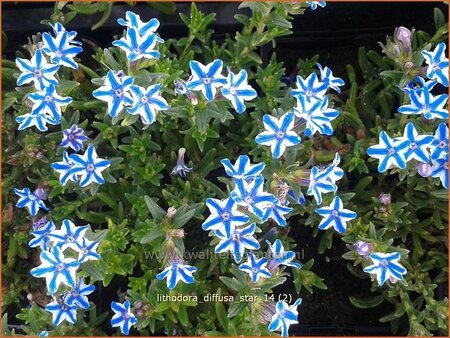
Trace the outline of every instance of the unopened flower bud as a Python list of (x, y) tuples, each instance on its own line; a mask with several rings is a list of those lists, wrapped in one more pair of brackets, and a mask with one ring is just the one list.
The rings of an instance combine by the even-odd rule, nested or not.
[(353, 244), (357, 252), (360, 256), (367, 257), (370, 255), (374, 247), (373, 244), (359, 240)]
[(38, 198), (42, 200), (48, 199), (47, 198), (47, 194), (46, 189), (45, 189), (41, 186), (40, 186), (34, 191), (34, 195)]
[(420, 162), (419, 164), (418, 162), (418, 174), (422, 176), (423, 177), (428, 177), (430, 176), (432, 172), (432, 169), (430, 165), (431, 164), (425, 163)]
[(177, 209), (173, 207), (169, 207), (167, 211), (166, 216), (169, 219), (171, 219), (175, 214), (177, 210)]
[(137, 309), (141, 308), (143, 304), (141, 301), (136, 301), (135, 303), (134, 301), (133, 307)]
[(412, 34), (410, 30), (405, 27), (401, 26), (397, 28), (396, 28), (394, 32), (394, 35), (395, 39), (403, 45), (404, 51), (408, 54), (412, 53), (411, 52), (411, 38)]
[(391, 204), (391, 196), (388, 192), (388, 194), (383, 193), (379, 195), (379, 199), (380, 203), (386, 206), (387, 206)]

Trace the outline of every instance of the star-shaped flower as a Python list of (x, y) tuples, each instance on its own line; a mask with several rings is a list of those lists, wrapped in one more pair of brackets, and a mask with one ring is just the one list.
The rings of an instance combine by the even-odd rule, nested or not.
[(20, 86), (33, 82), (34, 85), (37, 90), (42, 90), (50, 84), (57, 85), (58, 82), (54, 75), (56, 74), (59, 68), (59, 65), (48, 63), (43, 55), (41, 50), (38, 49), (33, 57), (29, 60), (20, 58), (16, 58), (15, 62), (20, 71), (22, 72), (17, 80), (17, 85)]
[(258, 241), (253, 237), (256, 227), (256, 223), (253, 223), (248, 226), (244, 228), (240, 229), (236, 229), (228, 236), (220, 231), (216, 231), (216, 235), (218, 236), (220, 240), (219, 244), (215, 248), (215, 252), (218, 253), (229, 251), (233, 254), (236, 263), (239, 263), (242, 259), (245, 249), (254, 250), (259, 249), (260, 245)]
[(36, 126), (39, 131), (44, 132), (48, 130), (47, 123), (51, 125), (57, 125), (61, 122), (58, 120), (56, 120), (49, 116), (45, 114), (37, 112), (28, 113), (16, 117), (16, 120), (19, 124), (18, 131), (35, 126)]
[(321, 99), (312, 98), (308, 99), (304, 96), (299, 96), (297, 99), (297, 105), (293, 111), (298, 118), (306, 122), (304, 134), (308, 137), (312, 137), (317, 132), (324, 135), (333, 135), (333, 128), (331, 124), (332, 120), (339, 116), (340, 112), (334, 109), (328, 107), (328, 99), (326, 96)]
[(449, 132), (448, 127), (446, 123), (442, 122), (437, 128), (435, 133), (434, 138), (431, 144), (431, 159), (435, 159), (436, 160), (440, 158), (444, 157), (448, 155), (448, 145), (449, 141), (448, 138)]
[(101, 87), (93, 91), (92, 95), (99, 100), (107, 102), (108, 106), (107, 113), (113, 118), (117, 116), (122, 110), (124, 106), (128, 106), (133, 104), (133, 100), (129, 91), (134, 81), (133, 77), (129, 76), (125, 76), (122, 71), (116, 72), (110, 70), (105, 78), (104, 85)]
[(272, 318), (272, 319), (268, 327), (268, 331), (281, 331), (281, 335), (284, 337), (288, 337), (289, 325), (298, 323), (297, 319), (298, 315), (297, 307), (301, 304), (302, 299), (298, 298), (292, 305), (288, 305), (285, 301), (278, 301), (276, 305), (276, 311)]
[(301, 76), (297, 76), (297, 82), (296, 80), (297, 88), (295, 89), (291, 89), (291, 96), (298, 97), (303, 96), (306, 100), (310, 100), (312, 98), (319, 99), (323, 99), (328, 88), (328, 84), (320, 81), (319, 80), (316, 73), (312, 72), (305, 80)]
[(412, 122), (409, 122), (405, 127), (403, 137), (396, 138), (395, 141), (400, 141), (407, 140), (409, 143), (407, 150), (404, 154), (406, 162), (414, 159), (420, 162), (427, 163), (429, 162), (429, 156), (428, 149), (433, 141), (433, 135), (419, 135)]
[(83, 155), (71, 154), (70, 157), (73, 163), (72, 172), (74, 174), (82, 176), (79, 178), (81, 187), (85, 187), (91, 183), (95, 182), (102, 185), (105, 181), (100, 173), (110, 166), (110, 161), (100, 158), (99, 158), (93, 145), (90, 145), (86, 151)]
[(246, 70), (241, 70), (238, 74), (234, 74), (228, 67), (228, 75), (226, 83), (221, 90), (223, 96), (229, 100), (230, 100), (233, 106), (237, 113), (242, 114), (246, 108), (244, 102), (245, 101), (251, 100), (257, 96), (256, 91), (248, 84), (247, 79), (247, 74)]
[(345, 84), (345, 82), (340, 78), (333, 76), (332, 70), (327, 67), (323, 68), (318, 62), (317, 65), (320, 71), (320, 76), (321, 82), (326, 83), (328, 87), (334, 90), (339, 93), (341, 92), (340, 88), (338, 87), (346, 85)]
[(73, 149), (73, 150), (77, 152), (82, 149), (83, 145), (83, 141), (84, 142), (88, 139), (85, 135), (83, 129), (78, 127), (76, 124), (73, 124), (70, 129), (67, 129), (63, 130), (63, 139), (61, 143), (61, 147), (67, 148), (69, 147)]
[[(53, 37), (49, 34), (45, 32), (43, 33), (42, 38), (43, 42), (42, 51), (46, 54), (51, 58), (51, 62), (58, 65), (62, 65), (70, 68), (77, 69), (79, 65), (74, 61), (74, 57), (82, 51), (82, 47), (75, 45), (76, 43), (72, 44), (74, 37), (74, 32), (67, 32), (64, 28), (55, 30), (54, 28), (55, 37)], [(57, 27), (63, 27), (61, 25)]]
[(162, 280), (166, 278), (167, 287), (171, 290), (175, 287), (178, 282), (181, 281), (185, 283), (190, 284), (194, 283), (194, 278), (192, 274), (197, 271), (197, 268), (189, 265), (175, 262), (171, 262), (173, 263), (167, 267), (160, 273), (156, 275), (157, 280)]
[(62, 251), (67, 250), (65, 249), (70, 248), (80, 253), (79, 245), (81, 244), (86, 232), (88, 229), (88, 225), (82, 226), (75, 226), (75, 224), (68, 219), (64, 219), (61, 228), (50, 233), (49, 237)]
[(285, 251), (284, 247), (282, 244), (281, 240), (277, 239), (272, 245), (269, 241), (265, 241), (269, 246), (271, 256), (269, 265), (273, 266), (284, 265), (297, 268), (301, 268), (301, 264), (294, 261), (295, 257), (295, 253), (292, 251)]
[(263, 115), (263, 123), (266, 130), (257, 135), (255, 139), (256, 143), (263, 145), (271, 146), (272, 157), (276, 159), (280, 158), (286, 149), (287, 147), (299, 144), (301, 142), (301, 138), (292, 130), (294, 126), (295, 118), (294, 113), (286, 113), (279, 119), (267, 114)]
[(206, 231), (214, 230), (218, 230), (228, 236), (234, 231), (236, 227), (244, 224), (249, 221), (249, 217), (242, 213), (237, 210), (237, 203), (230, 197), (226, 198), (228, 199), (222, 200), (210, 198), (206, 199), (206, 204), (211, 214), (205, 221), (202, 225), (202, 229)]
[[(130, 11), (125, 12), (126, 20), (120, 18), (116, 21), (120, 24), (119, 25), (127, 27), (131, 29), (135, 29), (140, 36), (145, 36), (148, 34), (154, 34), (159, 27), (160, 23), (158, 19), (154, 18), (147, 22), (143, 22), (140, 18), (140, 16)], [(157, 42), (164, 42), (164, 40), (157, 36)]]
[(16, 205), (16, 207), (21, 208), (27, 208), (32, 216), (36, 216), (40, 208), (45, 209), (43, 210), (48, 210), (43, 201), (36, 196), (32, 193), (31, 192), (29, 188), (24, 188), (20, 190), (16, 188), (14, 190), (15, 194), (19, 196), (19, 199)]
[(55, 162), (51, 164), (51, 166), (59, 175), (59, 181), (62, 186), (65, 186), (68, 181), (70, 181), (77, 182), (77, 178), (75, 174), (72, 171), (74, 164), (67, 151), (63, 152), (63, 161), (59, 162)]
[(253, 179), (261, 174), (265, 167), (265, 163), (263, 162), (253, 165), (250, 161), (249, 157), (246, 155), (240, 155), (236, 161), (234, 165), (232, 165), (229, 159), (223, 159), (220, 161), (224, 167), (227, 175), (235, 179), (243, 179), (248, 181)]
[(386, 280), (393, 278), (395, 281), (404, 279), (403, 275), (407, 272), (405, 268), (399, 263), (401, 257), (399, 252), (387, 253), (374, 252), (369, 256), (373, 263), (373, 264), (364, 268), (364, 272), (370, 273), (371, 274), (375, 273), (379, 285), (382, 286)]
[(187, 83), (187, 89), (194, 91), (201, 91), (205, 98), (209, 101), (213, 100), (216, 92), (216, 88), (218, 88), (226, 84), (227, 82), (226, 78), (221, 74), (223, 66), (222, 60), (217, 59), (205, 66), (197, 61), (193, 60), (189, 63), (192, 75), (192, 79)]
[(287, 214), (293, 210), (292, 208), (281, 205), (279, 201), (277, 200), (276, 202), (269, 204), (266, 208), (262, 217), (262, 221), (266, 221), (270, 218), (276, 222), (279, 226), (284, 227), (287, 225), (286, 219), (285, 219), (284, 215)]
[(393, 166), (395, 166), (401, 169), (405, 169), (406, 165), (405, 157), (405, 153), (409, 147), (409, 140), (404, 140), (400, 141), (395, 139), (393, 140), (389, 137), (385, 131), (381, 131), (379, 138), (379, 144), (372, 146), (367, 149), (367, 154), (379, 160), (378, 171), (382, 173), (389, 169)]
[(77, 306), (73, 305), (67, 305), (64, 301), (60, 300), (55, 300), (45, 306), (45, 310), (51, 313), (53, 318), (53, 325), (58, 326), (65, 320), (70, 323), (74, 325), (77, 320)]
[(129, 300), (127, 300), (122, 304), (117, 302), (111, 301), (111, 308), (114, 312), (114, 315), (111, 320), (111, 327), (120, 327), (121, 332), (126, 335), (128, 335), (130, 330), (131, 326), (137, 323), (137, 320), (131, 310)]
[(142, 87), (134, 85), (131, 86), (131, 92), (133, 99), (134, 105), (128, 108), (127, 107), (127, 112), (132, 115), (140, 115), (142, 122), (147, 125), (152, 124), (155, 120), (156, 115), (158, 111), (168, 109), (169, 107), (166, 100), (160, 95), (159, 91), (162, 85), (163, 84), (156, 84), (150, 86), (146, 89)]
[(70, 97), (63, 97), (59, 95), (56, 91), (56, 87), (52, 84), (50, 84), (41, 91), (29, 94), (28, 99), (33, 102), (32, 111), (31, 113), (36, 114), (44, 114), (48, 116), (53, 120), (59, 123), (61, 116), (61, 108), (68, 105), (74, 100)]
[(118, 47), (124, 51), (129, 61), (135, 61), (143, 58), (146, 59), (156, 59), (160, 57), (159, 51), (155, 50), (156, 43), (158, 42), (157, 36), (154, 34), (147, 34), (143, 36), (139, 35), (138, 31), (133, 28), (128, 28), (124, 37), (119, 40), (113, 41), (112, 45)]
[(263, 257), (257, 260), (253, 253), (250, 252), (248, 255), (248, 259), (246, 263), (244, 263), (239, 266), (239, 270), (246, 272), (250, 275), (253, 283), (256, 283), (261, 277), (266, 278), (271, 277), (271, 273), (266, 267), (268, 262), (267, 258)]
[(422, 54), (425, 59), (425, 61), (428, 65), (427, 70), (427, 77), (430, 79), (434, 79), (446, 87), (448, 87), (448, 83), (449, 63), (448, 59), (445, 55), (446, 44), (443, 42), (437, 45), (434, 51), (422, 51)]
[(32, 231), (32, 233), (31, 234), (35, 237), (27, 244), (31, 247), (38, 247), (38, 246), (43, 250), (47, 250), (48, 248), (48, 244), (50, 240), (49, 236), (51, 232), (55, 230), (55, 224), (51, 221), (49, 221), (42, 227), (38, 229)]
[(80, 263), (83, 263), (90, 260), (99, 260), (101, 255), (96, 252), (97, 248), (99, 244), (99, 242), (95, 241), (90, 241), (83, 237), (83, 238), (80, 239), (82, 240), (77, 242), (79, 255), (78, 259)]
[(448, 119), (448, 111), (444, 107), (448, 99), (448, 95), (444, 94), (433, 96), (425, 86), (421, 90), (409, 91), (409, 95), (411, 102), (409, 105), (403, 105), (398, 108), (398, 112), (409, 115), (412, 114), (416, 114), (423, 115), (424, 118), (429, 119), (439, 118), (442, 119)]
[(95, 285), (88, 285), (84, 284), (83, 278), (80, 278), (77, 284), (70, 290), (65, 298), (65, 303), (70, 306), (74, 305), (80, 308), (85, 309), (89, 309), (89, 302), (87, 296), (92, 293), (95, 289)]
[(438, 178), (440, 179), (441, 183), (445, 189), (448, 189), (448, 154), (444, 158), (432, 159), (431, 176), (431, 177)]
[(235, 189), (230, 193), (230, 197), (238, 204), (249, 208), (249, 211), (258, 217), (262, 218), (264, 214), (265, 208), (272, 203), (276, 202), (277, 198), (273, 195), (269, 193), (263, 191), (264, 187), (264, 178), (261, 176), (259, 176), (249, 183), (244, 180), (239, 179), (235, 180)]
[(73, 288), (76, 284), (76, 271), (79, 267), (80, 263), (76, 260), (71, 258), (65, 258), (64, 255), (58, 246), (54, 246), (50, 251), (42, 251), (40, 255), (41, 265), (32, 269), (30, 272), (35, 277), (45, 277), (48, 290), (53, 295), (56, 291), (61, 283)]
[(337, 188), (335, 181), (332, 180), (333, 176), (327, 171), (321, 171), (318, 167), (314, 166), (311, 170), (309, 180), (309, 184), (307, 194), (309, 196), (314, 196), (317, 204), (320, 205), (322, 202), (322, 193), (336, 192)]
[(309, 7), (313, 10), (315, 10), (319, 7), (318, 6), (322, 8), (324, 8), (326, 6), (326, 2), (324, 1), (306, 1), (307, 4), (311, 6)]
[(344, 209), (342, 200), (337, 196), (335, 196), (329, 207), (323, 207), (315, 210), (316, 213), (323, 217), (323, 220), (320, 222), (319, 227), (320, 230), (326, 230), (332, 227), (338, 232), (342, 234), (345, 233), (348, 221), (355, 219), (357, 217), (357, 213), (347, 209)]

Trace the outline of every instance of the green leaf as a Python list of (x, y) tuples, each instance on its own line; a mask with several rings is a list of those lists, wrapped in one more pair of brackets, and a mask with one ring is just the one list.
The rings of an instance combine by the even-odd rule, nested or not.
[(2, 112), (4, 112), (14, 104), (17, 100), (15, 97), (7, 97), (2, 99)]
[(192, 218), (196, 211), (195, 209), (192, 209), (188, 211), (182, 210), (178, 210), (174, 216), (172, 221), (174, 225), (176, 228), (180, 228), (183, 226)]
[(158, 2), (148, 1), (147, 4), (155, 9), (160, 12), (164, 14), (169, 15), (174, 14), (176, 10), (176, 4), (173, 2)]
[(446, 190), (436, 190), (438, 191), (433, 191), (432, 190), (431, 195), (437, 198), (438, 199), (448, 201), (448, 191)]
[(102, 16), (98, 22), (92, 26), (91, 30), (95, 30), (100, 27), (105, 23), (106, 23), (109, 18), (111, 14), (113, 3), (111, 2), (103, 2), (102, 5), (104, 7)]
[(154, 219), (158, 222), (159, 222), (165, 217), (166, 213), (151, 197), (147, 196), (145, 196), (144, 199), (148, 209)]
[[(227, 314), (222, 302), (215, 302), (215, 309), (217, 317), (222, 327), (227, 332), (228, 324)], [(221, 290), (219, 287), (218, 292), (220, 294), (221, 294)]]
[(382, 295), (378, 295), (370, 298), (359, 298), (350, 296), (349, 299), (352, 304), (353, 305), (358, 308), (364, 309), (368, 308), (372, 308), (377, 306), (381, 304), (384, 300), (384, 296)]
[(239, 314), (246, 308), (247, 304), (246, 302), (233, 302), (229, 308), (228, 314), (228, 318), (232, 318)]
[(445, 18), (443, 12), (438, 8), (434, 8), (434, 22), (435, 28), (437, 31), (440, 27), (445, 25)]

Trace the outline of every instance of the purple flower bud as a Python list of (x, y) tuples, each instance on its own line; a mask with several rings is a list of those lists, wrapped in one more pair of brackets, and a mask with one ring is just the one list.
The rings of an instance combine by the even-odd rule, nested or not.
[(40, 186), (34, 191), (34, 195), (41, 200), (43, 200), (47, 199), (47, 194), (46, 189), (45, 189), (41, 186)]
[(192, 172), (192, 168), (187, 167), (184, 161), (184, 156), (186, 151), (187, 150), (183, 147), (178, 150), (178, 156), (176, 165), (173, 169), (171, 173), (171, 175), (178, 175), (184, 179), (186, 178), (186, 173)]
[(46, 216), (45, 216), (38, 219), (34, 217), (33, 216), (32, 223), (33, 230), (38, 230), (44, 226), (48, 221)]
[(357, 252), (360, 256), (367, 257), (370, 255), (374, 247), (373, 244), (359, 240), (353, 244)]
[(390, 205), (391, 201), (391, 196), (388, 192), (388, 194), (383, 193), (379, 195), (379, 199), (380, 203), (386, 206)]
[(412, 34), (410, 30), (402, 26), (396, 28), (394, 32), (395, 39), (402, 44), (405, 52), (409, 54), (411, 53), (411, 36)]
[(425, 163), (420, 162), (419, 164), (418, 162), (418, 174), (422, 176), (423, 177), (428, 177), (430, 176), (432, 172), (432, 169), (430, 165), (431, 164)]
[(258, 312), (258, 321), (262, 324), (266, 324), (271, 322), (274, 314), (275, 314), (276, 310), (276, 308), (275, 303), (271, 302), (262, 302), (260, 306), (257, 312)]

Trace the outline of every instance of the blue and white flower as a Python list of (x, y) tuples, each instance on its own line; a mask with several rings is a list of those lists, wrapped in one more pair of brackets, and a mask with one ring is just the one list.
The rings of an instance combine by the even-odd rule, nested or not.
[(43, 250), (48, 250), (49, 248), (48, 244), (51, 241), (49, 236), (51, 232), (55, 230), (55, 225), (52, 221), (48, 221), (44, 226), (32, 231), (31, 233), (34, 237), (29, 243), (28, 245), (33, 248), (38, 246)]
[(245, 111), (246, 107), (244, 101), (252, 100), (253, 98), (257, 97), (256, 91), (248, 84), (247, 79), (247, 74), (246, 70), (241, 70), (238, 74), (234, 74), (228, 67), (228, 75), (226, 84), (221, 89), (222, 94), (226, 99), (230, 100), (233, 106), (237, 113), (241, 114)]
[(243, 271), (249, 274), (253, 283), (256, 283), (261, 277), (266, 278), (271, 277), (271, 272), (267, 268), (268, 261), (267, 258), (263, 257), (259, 259), (256, 258), (253, 253), (250, 252), (248, 255), (248, 259), (246, 263), (244, 263), (239, 266), (239, 270)]
[(311, 170), (309, 180), (309, 184), (307, 194), (309, 196), (314, 196), (317, 204), (320, 205), (322, 202), (322, 193), (337, 192), (337, 187), (333, 179), (332, 172), (325, 171), (321, 171), (318, 167), (314, 166)]
[(73, 41), (76, 34), (74, 31), (68, 32), (59, 24), (57, 27), (55, 24), (54, 29), (55, 37), (52, 37), (49, 33), (44, 32), (42, 36), (43, 44), (41, 50), (50, 57), (51, 62), (55, 64), (65, 66), (70, 68), (77, 69), (78, 65), (73, 58), (83, 50), (78, 44)]
[(313, 72), (304, 80), (301, 76), (297, 76), (297, 82), (296, 80), (297, 88), (295, 89), (291, 89), (291, 95), (296, 98), (303, 96), (307, 101), (313, 98), (318, 99), (323, 99), (328, 88), (328, 84), (318, 80), (317, 74)]
[[(158, 19), (154, 18), (147, 22), (143, 22), (140, 18), (140, 16), (130, 11), (125, 12), (126, 20), (120, 18), (116, 21), (120, 24), (119, 25), (127, 27), (127, 28), (136, 30), (140, 36), (144, 36), (154, 34), (159, 27), (160, 23)], [(157, 42), (163, 43), (165, 41), (157, 36)]]
[(448, 99), (448, 95), (444, 94), (433, 96), (425, 86), (419, 90), (413, 91), (409, 91), (409, 95), (411, 103), (407, 105), (403, 105), (398, 108), (398, 112), (409, 115), (414, 114), (423, 115), (424, 118), (429, 119), (439, 118), (440, 119), (448, 119), (448, 111), (444, 107)]
[(78, 252), (80, 252), (79, 245), (81, 244), (86, 232), (88, 229), (88, 225), (82, 226), (77, 226), (71, 221), (65, 218), (62, 223), (61, 228), (50, 233), (49, 237), (54, 243), (57, 246), (63, 251), (69, 248)]
[(20, 58), (16, 58), (15, 62), (18, 68), (22, 72), (17, 80), (17, 85), (20, 86), (33, 82), (34, 85), (37, 90), (42, 90), (46, 87), (50, 85), (55, 85), (59, 84), (55, 76), (59, 68), (59, 65), (48, 63), (43, 55), (41, 50), (37, 50), (34, 56), (29, 60)]
[(125, 76), (122, 71), (116, 72), (110, 70), (107, 74), (103, 86), (93, 91), (92, 95), (96, 98), (102, 101), (107, 102), (108, 106), (107, 113), (113, 118), (115, 117), (123, 110), (124, 106), (129, 106), (133, 104), (133, 99), (131, 96), (130, 92), (129, 92), (134, 81), (133, 77), (129, 76)]
[(253, 223), (248, 226), (244, 228), (240, 229), (235, 229), (229, 236), (219, 231), (214, 232), (219, 237), (220, 241), (215, 248), (215, 253), (222, 253), (228, 251), (232, 253), (237, 264), (241, 261), (245, 251), (244, 249), (255, 250), (260, 248), (260, 244), (253, 236), (256, 229), (256, 225), (257, 224)]
[(90, 260), (94, 261), (100, 259), (100, 254), (97, 253), (97, 248), (99, 244), (99, 242), (95, 241), (90, 241), (83, 237), (83, 238), (80, 239), (82, 240), (77, 242), (79, 255), (78, 259), (80, 263), (83, 263)]
[(28, 99), (33, 102), (32, 111), (33, 114), (43, 114), (49, 116), (53, 120), (59, 122), (61, 118), (61, 108), (68, 105), (74, 100), (70, 97), (63, 97), (58, 94), (54, 85), (50, 84), (41, 91), (29, 94)]
[(208, 198), (206, 201), (206, 205), (211, 213), (211, 214), (205, 221), (202, 225), (202, 229), (206, 231), (214, 230), (218, 230), (228, 236), (234, 231), (236, 227), (246, 224), (249, 220), (248, 216), (242, 213), (237, 210), (237, 203), (230, 197), (226, 198), (228, 199), (223, 200)]
[(139, 35), (138, 31), (132, 28), (128, 28), (124, 37), (119, 40), (113, 41), (112, 45), (118, 47), (124, 51), (129, 61), (136, 61), (143, 58), (146, 59), (157, 59), (160, 57), (160, 53), (155, 48), (158, 41), (156, 34), (147, 34), (143, 36)]
[(197, 61), (192, 60), (189, 64), (191, 69), (192, 77), (187, 84), (187, 89), (194, 91), (201, 91), (207, 101), (212, 101), (214, 98), (216, 92), (216, 88), (221, 87), (227, 83), (227, 79), (221, 74), (223, 66), (222, 60), (217, 59), (207, 65), (206, 66)]
[(93, 182), (100, 184), (103, 184), (105, 181), (101, 174), (101, 173), (111, 165), (110, 161), (100, 158), (99, 158), (93, 145), (90, 145), (87, 149), (83, 155), (71, 154), (70, 157), (73, 163), (72, 172), (73, 173), (80, 176), (79, 179), (81, 187), (85, 187)]
[(223, 159), (220, 161), (224, 167), (227, 175), (235, 179), (242, 179), (248, 181), (253, 179), (258, 176), (260, 176), (265, 167), (265, 163), (263, 162), (256, 164), (251, 164), (249, 157), (246, 155), (240, 155), (236, 161), (234, 165), (232, 165), (229, 159)]
[(448, 155), (448, 147), (449, 139), (448, 141), (449, 132), (447, 124), (442, 122), (437, 128), (435, 133), (434, 138), (431, 144), (431, 159), (435, 159), (436, 160), (440, 158), (444, 157)]
[(375, 274), (379, 285), (381, 286), (389, 279), (393, 281), (403, 280), (403, 276), (407, 271), (399, 262), (401, 256), (399, 252), (387, 253), (374, 252), (369, 256), (373, 264), (364, 268), (364, 272)]
[(381, 131), (379, 138), (379, 144), (372, 146), (367, 149), (367, 154), (379, 160), (378, 171), (382, 173), (394, 166), (404, 170), (406, 166), (405, 155), (406, 152), (409, 148), (409, 140), (393, 140), (389, 137), (385, 131)]
[(190, 284), (194, 283), (194, 278), (192, 274), (196, 272), (197, 268), (189, 265), (176, 262), (172, 262), (169, 266), (165, 268), (162, 272), (156, 275), (157, 280), (161, 280), (166, 279), (167, 286), (170, 290), (174, 289), (178, 282), (181, 281), (185, 283)]
[(286, 113), (279, 119), (270, 115), (266, 114), (263, 117), (263, 123), (266, 131), (259, 133), (255, 138), (256, 143), (263, 145), (270, 146), (271, 148), (272, 157), (276, 159), (280, 158), (286, 150), (286, 147), (297, 145), (301, 142), (301, 138), (292, 130), (295, 122), (295, 117), (294, 113)]
[(149, 86), (147, 89), (136, 85), (131, 85), (131, 92), (134, 104), (130, 107), (127, 108), (127, 112), (132, 115), (140, 115), (142, 122), (147, 125), (152, 124), (155, 120), (157, 112), (163, 110), (167, 110), (169, 107), (166, 100), (160, 95), (160, 89), (163, 84), (157, 84)]
[(67, 321), (71, 324), (75, 324), (77, 320), (77, 306), (73, 305), (68, 305), (62, 300), (55, 300), (45, 306), (45, 310), (51, 313), (53, 318), (53, 324), (58, 327), (63, 321)]
[(316, 213), (323, 217), (323, 218), (319, 225), (319, 230), (326, 230), (332, 227), (338, 232), (342, 234), (346, 232), (347, 225), (346, 223), (356, 218), (357, 217), (357, 213), (347, 209), (344, 209), (342, 200), (337, 196), (335, 196), (329, 207), (323, 207), (315, 210)]
[(427, 69), (427, 74), (426, 74), (429, 79), (434, 79), (446, 87), (448, 87), (448, 83), (449, 63), (448, 59), (445, 55), (446, 44), (443, 42), (437, 45), (434, 51), (422, 51), (422, 54), (428, 66)]
[(269, 218), (275, 221), (279, 226), (284, 227), (287, 225), (286, 218), (285, 220), (285, 215), (292, 211), (293, 209), (289, 207), (282, 205), (278, 200), (275, 202), (273, 202), (269, 204), (266, 208), (262, 217), (262, 221), (266, 222)]
[(126, 335), (128, 335), (130, 330), (131, 326), (136, 324), (137, 320), (133, 313), (132, 313), (129, 300), (127, 300), (122, 304), (117, 302), (111, 301), (111, 308), (114, 312), (114, 315), (111, 320), (111, 327), (120, 327), (121, 332)]
[(345, 82), (340, 78), (333, 76), (332, 70), (327, 67), (323, 68), (318, 62), (317, 65), (320, 71), (320, 78), (321, 82), (325, 83), (329, 86), (327, 87), (330, 88), (334, 90), (339, 93), (341, 92), (340, 87), (345, 85)]
[(42, 277), (46, 278), (47, 287), (50, 293), (54, 295), (61, 283), (73, 288), (76, 284), (76, 272), (80, 265), (78, 261), (72, 258), (66, 258), (58, 246), (53, 246), (51, 251), (42, 251), (40, 255), (41, 263), (38, 267), (33, 268), (30, 272), (35, 277), (42, 278)]
[(74, 166), (74, 164), (67, 151), (63, 152), (63, 161), (57, 162), (52, 163), (51, 166), (59, 175), (59, 181), (62, 186), (65, 186), (69, 181), (76, 182), (77, 182), (77, 176), (73, 172), (72, 170)]
[(19, 124), (18, 130), (21, 130), (35, 126), (36, 126), (39, 131), (44, 132), (48, 131), (47, 124), (53, 125), (57, 125), (61, 122), (58, 120), (56, 120), (49, 116), (45, 114), (37, 112), (28, 113), (16, 117), (16, 120)]
[(264, 187), (264, 178), (261, 176), (259, 176), (249, 183), (244, 180), (235, 180), (235, 189), (230, 193), (230, 197), (238, 204), (249, 208), (249, 211), (258, 217), (262, 218), (265, 210), (271, 203), (275, 203), (278, 199), (273, 195), (263, 191)]
[(68, 39), (69, 43), (72, 43), (76, 45), (82, 46), (82, 43), (73, 39), (75, 39), (78, 33), (75, 31), (67, 31), (63, 25), (59, 22), (54, 23), (56, 24), (49, 23), (53, 30), (53, 34), (56, 36), (60, 34), (67, 33), (68, 35)]
[(317, 132), (323, 135), (333, 135), (333, 128), (330, 122), (339, 116), (340, 112), (334, 109), (328, 107), (328, 99), (326, 96), (322, 99), (316, 99), (314, 98), (308, 99), (304, 96), (299, 96), (297, 99), (297, 105), (293, 111), (298, 118), (306, 122), (304, 134), (308, 137), (312, 137)]
[(269, 331), (280, 331), (283, 337), (287, 337), (289, 334), (288, 330), (290, 325), (298, 323), (298, 313), (297, 308), (301, 303), (303, 299), (299, 298), (292, 305), (288, 305), (285, 301), (278, 301), (276, 305), (276, 311), (272, 318), (268, 328)]
[(435, 178), (439, 178), (444, 188), (448, 190), (448, 153), (445, 158), (432, 159), (431, 176)]
[(65, 303), (70, 306), (74, 305), (82, 309), (89, 309), (89, 301), (87, 297), (90, 294), (95, 290), (95, 285), (88, 285), (84, 284), (83, 278), (80, 278), (78, 282), (67, 294), (65, 298)]
[(326, 2), (324, 1), (306, 1), (307, 4), (311, 6), (309, 7), (313, 10), (315, 10), (319, 7), (318, 6), (322, 8), (324, 8), (326, 6)]
[(419, 135), (412, 122), (409, 122), (405, 127), (403, 137), (396, 138), (394, 142), (399, 141), (407, 140), (409, 143), (408, 147), (404, 155), (406, 162), (414, 159), (420, 162), (428, 163), (430, 159), (429, 156), (428, 149), (433, 141), (433, 135)]
[(269, 245), (270, 255), (271, 255), (269, 265), (272, 267), (276, 267), (282, 265), (293, 267), (299, 269), (301, 268), (301, 264), (294, 261), (295, 257), (295, 252), (291, 251), (285, 251), (284, 247), (280, 239), (276, 239), (274, 243), (272, 244), (268, 241), (265, 242)]
[(81, 127), (80, 129), (76, 124), (73, 124), (70, 129), (67, 129), (63, 130), (63, 139), (61, 143), (61, 147), (67, 148), (69, 147), (73, 149), (73, 150), (77, 152), (82, 149), (83, 145), (83, 142), (87, 141), (88, 138), (85, 136), (84, 131)]
[(19, 199), (15, 207), (22, 208), (26, 207), (32, 216), (36, 216), (40, 208), (46, 210), (48, 210), (43, 201), (36, 196), (31, 192), (29, 188), (24, 188), (20, 190), (16, 188), (14, 190), (15, 194), (19, 196)]

